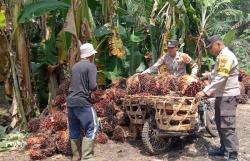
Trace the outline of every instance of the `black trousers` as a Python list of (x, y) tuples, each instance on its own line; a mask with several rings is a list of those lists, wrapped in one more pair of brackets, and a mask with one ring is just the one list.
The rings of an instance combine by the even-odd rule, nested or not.
[(221, 146), (225, 148), (227, 152), (238, 152), (239, 150), (239, 141), (237, 136), (236, 127), (236, 110), (238, 102), (238, 97), (236, 96), (230, 96), (228, 97), (217, 97), (215, 101), (215, 118), (216, 124), (220, 139), (220, 142)]

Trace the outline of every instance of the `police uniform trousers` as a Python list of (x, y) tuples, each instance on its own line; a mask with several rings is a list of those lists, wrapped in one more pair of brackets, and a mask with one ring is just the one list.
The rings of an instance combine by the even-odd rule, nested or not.
[(224, 96), (222, 97), (216, 97), (215, 104), (215, 120), (220, 139), (220, 143), (222, 147), (226, 149), (227, 152), (238, 152), (239, 148), (239, 141), (237, 136), (236, 127), (236, 110), (238, 102), (238, 96)]

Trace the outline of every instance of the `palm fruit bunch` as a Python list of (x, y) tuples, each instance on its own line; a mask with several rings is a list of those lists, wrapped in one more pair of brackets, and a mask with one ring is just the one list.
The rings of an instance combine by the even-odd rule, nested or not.
[(55, 141), (57, 149), (57, 150), (63, 154), (67, 155), (71, 155), (71, 148), (69, 136), (69, 131), (67, 130), (63, 130), (65, 131), (60, 131), (56, 134), (58, 135), (57, 138), (56, 143)]
[(106, 112), (106, 104), (102, 102), (97, 102), (99, 103), (95, 103), (94, 106), (98, 117), (105, 117), (105, 112), (106, 114), (105, 110)]
[(126, 93), (126, 91), (122, 89), (117, 88), (117, 89), (114, 90), (114, 99), (113, 99), (116, 104), (118, 105), (122, 105), (124, 97), (125, 97)]
[(116, 89), (121, 89), (126, 90), (127, 86), (127, 84), (126, 86), (127, 80), (124, 78), (117, 80), (114, 81), (112, 87)]
[(27, 142), (26, 140), (29, 150), (29, 154), (31, 159), (36, 160), (40, 160), (45, 158), (47, 156), (42, 152), (43, 151), (41, 150), (46, 148), (46, 141), (47, 137), (43, 135), (38, 135), (36, 136), (30, 136), (27, 140)]
[(150, 93), (152, 95), (157, 95), (157, 82), (154, 76), (153, 76), (149, 74), (141, 74), (137, 76), (139, 77), (138, 78), (140, 83), (140, 93)]
[(126, 139), (129, 135), (129, 129), (126, 127), (116, 126), (114, 130), (112, 139), (119, 142), (123, 142), (127, 140)]
[(171, 75), (168, 76), (169, 81), (169, 85), (168, 85), (170, 90), (176, 92), (180, 91), (179, 90), (179, 82), (178, 77)]
[(54, 135), (49, 136), (46, 141), (46, 148), (42, 149), (42, 154), (43, 154), (47, 157), (53, 156), (57, 151), (57, 148), (55, 143), (57, 139), (57, 135), (56, 134), (52, 134)]
[(68, 119), (65, 113), (64, 112), (57, 111), (56, 113), (55, 111), (52, 115), (52, 119), (51, 119), (53, 123), (54, 127), (53, 129), (56, 133), (56, 131), (65, 130), (67, 129), (67, 123)]
[(28, 141), (26, 141), (29, 148), (34, 148), (32, 149), (37, 148), (35, 149), (40, 148), (41, 148), (45, 147), (46, 143), (46, 141), (47, 137), (44, 135), (40, 134), (35, 136), (31, 136), (26, 140)]
[(105, 98), (103, 97), (105, 93), (105, 91), (100, 89), (97, 90), (91, 93), (91, 102), (94, 103), (98, 103)]
[(98, 143), (102, 144), (106, 144), (107, 143), (109, 138), (108, 137), (105, 133), (101, 132), (97, 134), (95, 141)]
[(249, 97), (250, 95), (250, 75), (245, 75), (245, 77), (243, 77), (242, 83), (244, 84), (246, 92), (246, 95), (247, 93)]
[(39, 149), (30, 149), (29, 151), (29, 155), (32, 160), (41, 160), (46, 158), (46, 157), (43, 153), (42, 155), (42, 151)]
[(117, 124), (117, 121), (115, 117), (111, 116), (103, 118), (100, 120), (100, 125), (101, 131), (105, 133), (109, 136), (112, 136), (112, 134)]
[(187, 87), (189, 85), (191, 85), (189, 84), (193, 82), (191, 81), (190, 80), (191, 76), (187, 75), (184, 75), (178, 78), (180, 79), (178, 80), (179, 84), (179, 91), (184, 91)]
[(60, 106), (66, 103), (66, 95), (65, 94), (61, 94), (56, 96), (52, 99), (52, 106)]
[(67, 117), (65, 113), (58, 111), (55, 112), (49, 115), (43, 119), (42, 118), (40, 126), (39, 131), (44, 132), (46, 132), (51, 131), (49, 132), (54, 133), (59, 130), (63, 130), (67, 129)]
[(105, 91), (104, 98), (109, 101), (110, 101), (114, 100), (115, 94), (115, 92), (113, 88), (109, 88), (111, 89), (108, 89)]
[(105, 117), (111, 115), (113, 115), (115, 112), (112, 100), (111, 102), (106, 100), (107, 99), (103, 100), (99, 102), (94, 104), (94, 106), (96, 110), (97, 116), (100, 117)]
[(140, 93), (140, 83), (138, 77), (138, 75), (134, 75), (129, 78), (128, 79), (126, 85), (127, 83), (127, 86), (126, 93), (130, 95), (132, 95)]
[(156, 92), (160, 95), (165, 95), (169, 94), (170, 90), (169, 89), (169, 81), (168, 74), (164, 74), (166, 73), (162, 74), (161, 73), (158, 77), (157, 75), (156, 81), (157, 79), (158, 88), (158, 92)]
[(63, 80), (61, 84), (60, 84), (58, 89), (56, 93), (58, 95), (62, 95), (63, 94), (67, 95), (69, 89), (70, 83), (70, 78), (67, 78)]
[(243, 82), (240, 82), (240, 90), (241, 94), (239, 99), (239, 103), (242, 104), (246, 104), (248, 100), (248, 95), (246, 94), (246, 90), (244, 85)]
[[(178, 78), (180, 79), (178, 81), (179, 85), (179, 89), (180, 93), (186, 95), (186, 96), (190, 96), (197, 93), (197, 91), (195, 91), (195, 89), (199, 90), (201, 89), (202, 91), (204, 84), (204, 83), (200, 81), (198, 84), (197, 82), (199, 81), (195, 78), (189, 75), (184, 75)], [(192, 87), (196, 85), (197, 87), (192, 88)], [(189, 92), (190, 89), (193, 92)], [(196, 82), (196, 83), (192, 83), (195, 82)], [(202, 86), (200, 87), (197, 86)], [(189, 88), (188, 90), (186, 89)]]
[(187, 86), (183, 93), (185, 96), (191, 97), (195, 97), (195, 96), (198, 92), (203, 90), (204, 86), (202, 82), (200, 81), (196, 81), (198, 82), (193, 82), (189, 85)]
[(111, 101), (107, 103), (106, 106), (105, 115), (106, 117), (115, 115), (116, 111), (115, 108), (114, 103), (115, 102)]
[(40, 118), (35, 118), (31, 120), (28, 122), (28, 128), (29, 132), (30, 132), (34, 133), (38, 131), (40, 127), (40, 120), (41, 122)]

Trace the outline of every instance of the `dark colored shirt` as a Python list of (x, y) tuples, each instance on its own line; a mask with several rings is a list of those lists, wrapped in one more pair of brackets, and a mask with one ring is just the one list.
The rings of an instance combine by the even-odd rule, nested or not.
[(95, 64), (92, 63), (87, 60), (81, 60), (73, 66), (72, 70), (72, 74), (71, 79), (69, 90), (69, 94), (67, 98), (67, 106), (70, 107), (81, 107), (92, 106), (90, 95), (90, 92), (96, 90), (97, 88), (97, 80), (96, 82), (97, 70)]

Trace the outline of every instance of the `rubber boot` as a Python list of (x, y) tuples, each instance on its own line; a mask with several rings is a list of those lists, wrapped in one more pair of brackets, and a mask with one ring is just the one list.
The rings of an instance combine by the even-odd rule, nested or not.
[(80, 143), (80, 139), (71, 139), (71, 143), (72, 157), (71, 161), (80, 161), (81, 159), (81, 152)]
[(94, 140), (93, 140), (89, 138), (84, 137), (82, 141), (82, 154), (81, 161), (92, 161), (96, 160), (94, 158)]
[(224, 156), (226, 152), (225, 148), (224, 147), (220, 147), (219, 149), (210, 150), (208, 154), (211, 156)]
[(238, 153), (236, 152), (229, 152), (228, 156), (229, 154), (228, 159), (227, 161), (238, 161)]

